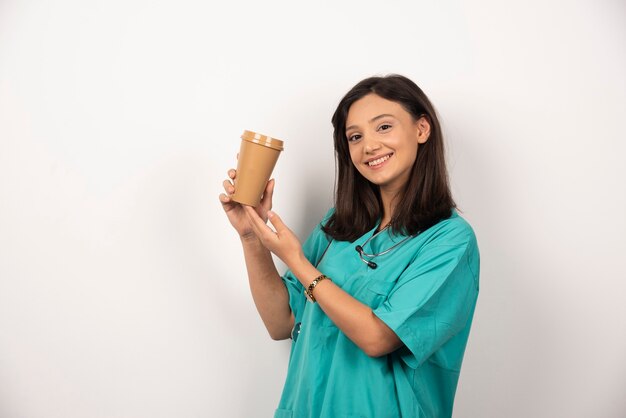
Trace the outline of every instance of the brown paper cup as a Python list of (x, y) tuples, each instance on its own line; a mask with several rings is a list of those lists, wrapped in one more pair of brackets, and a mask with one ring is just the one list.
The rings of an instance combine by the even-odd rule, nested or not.
[(231, 197), (233, 200), (243, 204), (255, 207), (260, 203), (261, 197), (277, 161), (281, 151), (283, 151), (283, 141), (253, 132), (247, 130), (242, 134), (237, 169), (237, 174), (235, 180), (235, 192)]

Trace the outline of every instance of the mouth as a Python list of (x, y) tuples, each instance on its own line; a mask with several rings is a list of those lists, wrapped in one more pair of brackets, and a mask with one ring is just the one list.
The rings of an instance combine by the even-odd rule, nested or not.
[(379, 157), (376, 157), (365, 162), (366, 165), (372, 168), (375, 168), (380, 166), (388, 160), (393, 154), (394, 153), (390, 153)]

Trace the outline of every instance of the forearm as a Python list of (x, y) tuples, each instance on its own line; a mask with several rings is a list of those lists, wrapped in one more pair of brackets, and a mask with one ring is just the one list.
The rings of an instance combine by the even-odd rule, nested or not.
[(294, 319), (289, 304), (289, 294), (274, 264), (271, 254), (259, 241), (255, 236), (241, 238), (246, 267), (248, 274), (250, 288), (253, 299), (260, 316), (271, 337), (276, 340), (289, 338), (294, 323)]
[[(339, 329), (368, 355), (373, 356), (380, 356), (388, 353), (401, 346), (401, 342), (394, 332), (382, 321), (374, 315), (371, 309), (345, 292), (329, 280), (324, 280), (315, 288), (314, 295), (323, 310)], [(299, 241), (293, 232), (287, 228), (278, 215), (272, 212), (268, 212), (268, 218), (276, 230), (271, 230), (252, 208), (246, 207), (246, 212), (257, 237), (260, 241), (254, 253), (264, 246), (262, 259), (271, 261), (270, 250), (284, 261), (305, 288), (317, 277), (321, 274), (306, 258)], [(287, 292), (283, 285), (283, 293), (288, 300)], [(293, 325), (293, 317), (290, 313), (290, 325)], [(276, 271), (272, 261), (272, 271)]]
[[(322, 280), (314, 289), (314, 296), (320, 307), (339, 329), (368, 355), (375, 357), (389, 353), (399, 348), (402, 344), (396, 334), (382, 321), (374, 314), (370, 307), (362, 303), (356, 299), (329, 280)], [(305, 288), (317, 277), (322, 273), (305, 260), (300, 260), (293, 271)]]

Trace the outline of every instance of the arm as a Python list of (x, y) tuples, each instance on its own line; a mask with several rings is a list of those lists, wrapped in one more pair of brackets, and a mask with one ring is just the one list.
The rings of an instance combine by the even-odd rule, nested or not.
[(289, 296), (286, 288), (275, 266), (270, 253), (260, 242), (257, 236), (241, 238), (246, 266), (248, 274), (250, 288), (254, 302), (262, 320), (272, 339), (280, 340), (289, 338), (294, 324), (294, 317), (289, 306)]
[[(320, 307), (339, 329), (368, 355), (372, 357), (379, 357), (394, 351), (402, 345), (401, 341), (391, 329), (373, 313), (370, 307), (362, 303), (328, 280), (324, 280), (315, 287), (314, 296)], [(317, 277), (322, 274), (305, 259), (297, 265), (296, 270), (292, 270), (302, 284), (306, 287)]]
[[(373, 313), (370, 307), (360, 302), (344, 291), (329, 280), (323, 280), (315, 289), (315, 297), (320, 306), (337, 327), (369, 356), (378, 357), (394, 351), (402, 345), (401, 341), (393, 331)], [(305, 257), (299, 242), (295, 236), (284, 224), (276, 214), (268, 212), (269, 220), (276, 229), (276, 233), (270, 229), (254, 210), (246, 207), (246, 212), (259, 239), (262, 244), (284, 261), (305, 288), (317, 277), (322, 273), (313, 266)]]
[[(277, 271), (270, 253), (261, 243), (255, 234), (245, 213), (243, 206), (230, 198), (235, 189), (232, 181), (236, 175), (236, 170), (229, 170), (228, 174), (230, 180), (224, 180), (224, 188), (226, 193), (219, 196), (223, 208), (230, 222), (239, 235), (241, 240), (252, 296), (260, 316), (272, 339), (276, 340), (289, 338), (294, 322), (294, 317), (290, 309), (288, 292)], [(274, 180), (269, 181), (260, 204), (257, 208), (251, 210), (259, 217), (266, 217), (271, 206), (274, 186)]]

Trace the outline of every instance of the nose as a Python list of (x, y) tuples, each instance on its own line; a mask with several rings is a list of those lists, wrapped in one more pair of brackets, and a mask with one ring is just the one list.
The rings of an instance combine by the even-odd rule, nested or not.
[(371, 135), (365, 135), (362, 139), (364, 147), (364, 152), (367, 154), (372, 154), (374, 153), (381, 148), (381, 144)]

